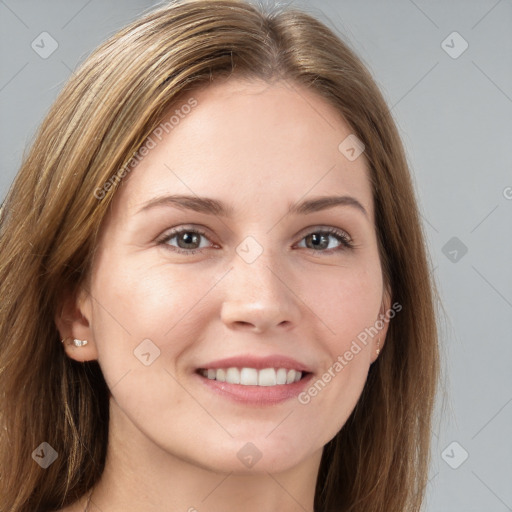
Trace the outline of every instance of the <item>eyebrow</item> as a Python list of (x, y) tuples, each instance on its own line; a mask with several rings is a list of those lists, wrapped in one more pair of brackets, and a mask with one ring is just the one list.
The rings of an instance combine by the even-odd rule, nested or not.
[[(169, 195), (155, 198), (145, 203), (137, 212), (138, 213), (160, 206), (170, 206), (186, 210), (226, 217), (232, 217), (234, 213), (233, 208), (217, 200), (210, 198), (186, 195)], [(355, 197), (345, 195), (343, 196), (323, 196), (310, 199), (289, 205), (288, 213), (305, 215), (310, 214), (339, 206), (347, 206), (352, 207), (359, 211), (368, 217), (368, 213), (362, 204)]]

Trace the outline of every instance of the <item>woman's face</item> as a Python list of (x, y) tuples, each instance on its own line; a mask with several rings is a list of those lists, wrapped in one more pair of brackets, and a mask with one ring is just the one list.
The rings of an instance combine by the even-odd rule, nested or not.
[[(78, 301), (82, 317), (73, 327), (73, 336), (89, 339), (86, 347), (70, 349), (74, 358), (98, 359), (112, 395), (110, 428), (130, 438), (130, 443), (219, 471), (281, 471), (309, 460), (319, 461), (322, 447), (339, 431), (356, 405), (376, 353), (378, 337), (367, 334), (387, 308), (373, 220), (373, 203), (366, 160), (350, 138), (351, 130), (330, 105), (310, 91), (282, 81), (271, 84), (232, 79), (208, 87), (183, 100), (163, 120), (168, 123), (154, 133), (138, 166), (124, 179), (103, 226), (88, 291)], [(380, 333), (382, 347), (387, 326)]]

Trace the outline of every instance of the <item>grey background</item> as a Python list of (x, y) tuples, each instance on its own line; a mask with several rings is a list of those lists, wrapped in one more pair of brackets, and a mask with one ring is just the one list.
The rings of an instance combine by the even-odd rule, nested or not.
[[(433, 433), (434, 447), (426, 512), (503, 512), (512, 510), (512, 156), (512, 1), (370, 0), (297, 0), (293, 3), (320, 18), (350, 43), (371, 70), (391, 107), (404, 141), (419, 196), (435, 276), (447, 315), (441, 326), (445, 388)], [(92, 49), (119, 28), (156, 4), (148, 0), (65, 0), (30, 1), (0, 0), (0, 166), (0, 195), (3, 200), (19, 166), (25, 148), (65, 80)], [(52, 55), (43, 60), (30, 45), (43, 30), (49, 33), (60, 45)], [(466, 51), (454, 59), (445, 50), (459, 52), (463, 41), (451, 35), (456, 30), (469, 45)]]

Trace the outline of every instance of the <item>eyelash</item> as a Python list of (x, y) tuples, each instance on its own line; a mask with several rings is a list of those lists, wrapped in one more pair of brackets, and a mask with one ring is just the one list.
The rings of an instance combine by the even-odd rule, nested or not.
[[(340, 242), (340, 246), (333, 249), (319, 250), (311, 249), (306, 247), (305, 249), (313, 253), (325, 253), (330, 254), (342, 250), (353, 249), (355, 246), (347, 234), (342, 231), (335, 228), (323, 228), (321, 229), (313, 230), (304, 235), (300, 240), (301, 241), (311, 234), (330, 235), (335, 237)], [(200, 235), (208, 239), (207, 233), (198, 228), (179, 228), (167, 234), (156, 242), (160, 245), (167, 246), (171, 251), (191, 256), (201, 252), (206, 248), (184, 249), (169, 245), (169, 241), (183, 233), (192, 233)]]

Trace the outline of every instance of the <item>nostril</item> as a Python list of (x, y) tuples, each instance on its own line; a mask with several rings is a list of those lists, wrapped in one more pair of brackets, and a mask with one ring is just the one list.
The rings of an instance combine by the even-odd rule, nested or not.
[(236, 321), (235, 324), (244, 327), (253, 327), (253, 324), (249, 322), (243, 321)]

